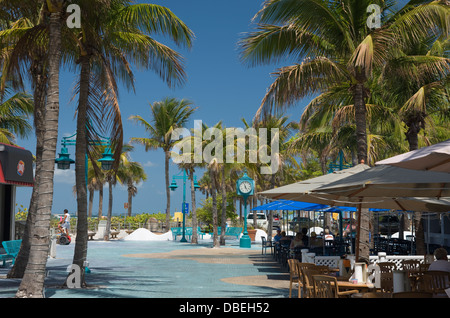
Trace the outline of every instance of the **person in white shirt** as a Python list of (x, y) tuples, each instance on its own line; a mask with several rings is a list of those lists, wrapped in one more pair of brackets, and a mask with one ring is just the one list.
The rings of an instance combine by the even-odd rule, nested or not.
[(445, 248), (438, 248), (434, 251), (435, 261), (431, 263), (428, 269), (430, 271), (445, 271), (450, 272), (450, 262), (448, 261), (447, 252)]
[(59, 226), (60, 230), (65, 232), (65, 234), (69, 235), (70, 223), (70, 214), (69, 214), (67, 209), (65, 209), (64, 212), (64, 216), (60, 222), (59, 223), (63, 225)]

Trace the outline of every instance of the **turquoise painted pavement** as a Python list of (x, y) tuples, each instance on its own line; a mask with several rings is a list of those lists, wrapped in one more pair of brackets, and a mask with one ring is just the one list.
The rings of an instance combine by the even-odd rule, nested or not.
[[(56, 246), (56, 258), (49, 258), (47, 265), (48, 274), (45, 283), (45, 298), (52, 298), (248, 298), (288, 298), (288, 289), (278, 287), (288, 282), (288, 276), (270, 256), (261, 256), (261, 244), (255, 244), (249, 249), (239, 248), (239, 240), (227, 240), (227, 244), (223, 247), (212, 249), (211, 240), (204, 240), (198, 245), (176, 241), (136, 241), (114, 240), (108, 242), (100, 241), (88, 241), (88, 258), (90, 273), (85, 275), (89, 288), (61, 288), (69, 273), (68, 268), (72, 262), (74, 244)], [(0, 297), (5, 298), (14, 297), (21, 280), (0, 278)], [(254, 286), (255, 277), (271, 277), (272, 285)], [(0, 277), (5, 277), (9, 268), (0, 268)]]

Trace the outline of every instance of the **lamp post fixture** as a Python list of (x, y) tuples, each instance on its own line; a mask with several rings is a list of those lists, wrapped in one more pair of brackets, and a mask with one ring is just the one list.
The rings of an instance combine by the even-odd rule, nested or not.
[(246, 170), (243, 176), (239, 179), (238, 179), (236, 184), (237, 194), (244, 198), (244, 230), (243, 235), (240, 240), (240, 248), (251, 248), (251, 240), (248, 234), (247, 227), (247, 200), (248, 196), (254, 195), (254, 191), (255, 185), (254, 180), (248, 176)]
[[(187, 242), (186, 238), (185, 237), (185, 227), (186, 229), (185, 223), (186, 213), (187, 215), (189, 209), (188, 208), (186, 202), (186, 180), (188, 180), (188, 176), (186, 174), (185, 170), (183, 170), (183, 176), (173, 176), (172, 181), (169, 187), (171, 191), (175, 191), (178, 187), (176, 182), (177, 178), (183, 181), (183, 201), (182, 205), (183, 223), (182, 237), (180, 241), (181, 242)], [(194, 176), (194, 191), (200, 188), (197, 181), (196, 176)]]
[[(65, 170), (70, 169), (70, 165), (76, 162), (72, 159), (71, 159), (68, 151), (67, 146), (76, 146), (76, 133), (72, 135), (67, 137), (63, 137), (61, 141), (62, 148), (58, 158), (54, 159), (58, 169)], [(107, 147), (102, 155), (102, 158), (98, 160), (101, 164), (101, 168), (106, 171), (111, 169), (113, 165), (114, 160), (113, 155), (110, 148), (111, 145), (110, 138), (104, 137), (99, 135), (101, 139), (92, 140), (88, 140), (89, 145), (98, 145)], [(86, 187), (88, 183), (88, 160), (86, 152), (85, 171)]]

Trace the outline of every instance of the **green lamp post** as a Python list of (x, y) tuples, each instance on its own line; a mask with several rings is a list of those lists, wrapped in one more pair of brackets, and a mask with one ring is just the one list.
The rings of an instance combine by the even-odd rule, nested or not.
[[(187, 240), (185, 236), (185, 229), (186, 231), (185, 221), (186, 215), (189, 211), (188, 204), (187, 206), (186, 199), (186, 181), (188, 180), (188, 176), (187, 176), (185, 171), (183, 169), (183, 176), (173, 176), (172, 181), (169, 187), (170, 191), (175, 191), (178, 187), (176, 181), (176, 179), (181, 179), (183, 182), (183, 201), (182, 205), (183, 223), (182, 237), (180, 241), (181, 242), (187, 242)], [(197, 181), (196, 176), (194, 176), (194, 191), (200, 188)]]
[[(76, 133), (71, 136), (63, 137), (61, 141), (62, 146), (61, 151), (58, 155), (60, 156), (54, 160), (56, 164), (58, 169), (65, 170), (70, 169), (70, 165), (76, 162), (72, 159), (71, 159), (68, 151), (67, 146), (76, 146)], [(107, 146), (103, 154), (102, 153), (102, 158), (98, 160), (101, 164), (101, 168), (106, 171), (111, 170), (113, 165), (114, 161), (113, 155), (110, 148), (111, 143), (109, 138), (105, 137), (101, 137), (101, 139), (92, 140), (88, 140), (89, 145), (98, 145)], [(88, 182), (88, 157), (86, 152), (85, 169), (86, 187)]]
[(237, 180), (236, 189), (237, 187), (237, 194), (244, 198), (244, 230), (243, 235), (240, 240), (240, 248), (251, 248), (251, 240), (248, 234), (247, 227), (247, 198), (254, 194), (254, 190), (255, 186), (254, 180), (248, 176), (246, 170), (243, 176)]

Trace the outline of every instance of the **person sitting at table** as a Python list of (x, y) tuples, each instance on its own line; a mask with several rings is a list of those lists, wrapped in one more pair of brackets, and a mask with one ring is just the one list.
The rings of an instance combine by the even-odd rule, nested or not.
[(277, 234), (274, 236), (273, 241), (275, 242), (279, 242), (282, 236), (281, 235), (281, 230), (279, 229), (277, 229)]
[(294, 238), (295, 239), (291, 240), (290, 248), (291, 250), (296, 248), (299, 247), (304, 247), (303, 238), (303, 234), (299, 232), (298, 232)]
[(447, 252), (445, 248), (438, 248), (434, 251), (435, 261), (431, 263), (428, 269), (430, 271), (443, 271), (450, 272), (450, 263), (448, 260)]
[(308, 229), (305, 227), (303, 227), (301, 232), (302, 234), (302, 239), (304, 246), (309, 246), (309, 238), (307, 234), (308, 233)]
[(329, 228), (325, 228), (324, 231), (324, 239), (328, 241), (329, 241), (332, 240), (330, 241), (334, 240), (334, 237), (332, 233), (330, 232)]
[(320, 238), (318, 238), (316, 232), (311, 232), (310, 243), (310, 245), (309, 245), (311, 249), (318, 247), (320, 247), (320, 249), (323, 245), (323, 240)]

